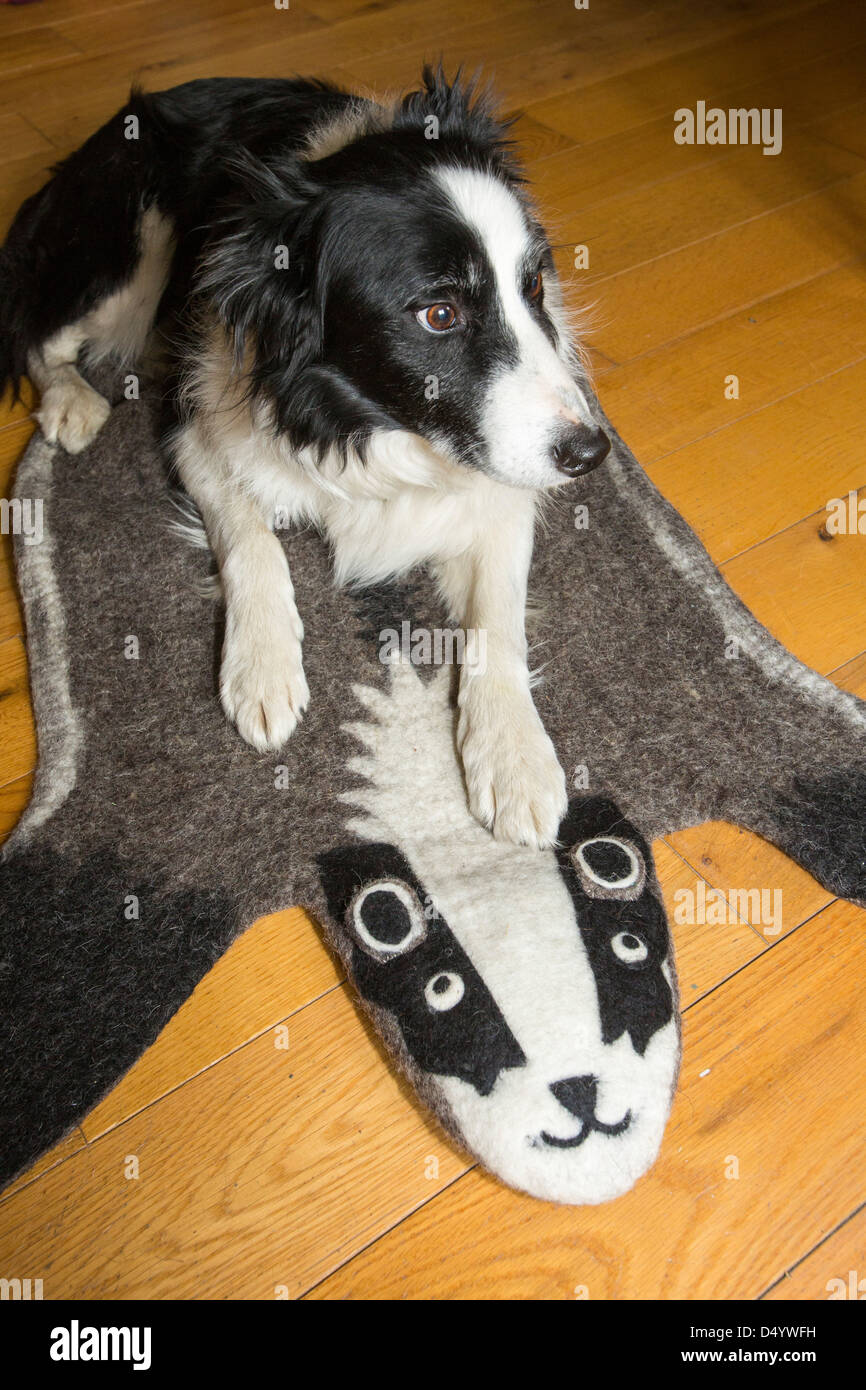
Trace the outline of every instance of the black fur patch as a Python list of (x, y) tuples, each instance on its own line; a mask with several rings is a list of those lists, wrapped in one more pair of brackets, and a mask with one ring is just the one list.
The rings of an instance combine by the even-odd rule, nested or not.
[[(636, 1051), (643, 1055), (653, 1035), (672, 1019), (675, 999), (661, 968), (671, 952), (665, 912), (646, 879), (640, 897), (618, 901), (615, 896), (592, 898), (583, 891), (571, 857), (574, 847), (595, 837), (610, 835), (628, 843), (648, 867), (652, 863), (649, 845), (612, 802), (603, 798), (573, 798), (559, 831), (557, 855), (560, 870), (574, 902), (578, 926), (595, 977), (604, 1043), (613, 1043), (626, 1031)], [(626, 856), (620, 852), (621, 859), (605, 861), (622, 870)], [(636, 942), (647, 951), (645, 956), (628, 942)]]

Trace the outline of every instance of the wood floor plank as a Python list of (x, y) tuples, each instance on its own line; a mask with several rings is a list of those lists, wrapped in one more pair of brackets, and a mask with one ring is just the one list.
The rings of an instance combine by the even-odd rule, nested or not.
[(836, 1231), (829, 1235), (766, 1294), (766, 1301), (864, 1300), (866, 1296), (866, 1209), (862, 1208)]
[(306, 914), (296, 907), (260, 920), (241, 936), (209, 972), (150, 1049), (105, 1100), (83, 1120), (82, 1128), (89, 1141), (138, 1112), (259, 1034), (285, 1020), (290, 1034), (294, 1026), (292, 1014), (337, 985), (344, 975), (325, 948)]
[[(684, 1067), (673, 1115), (657, 1165), (629, 1194), (606, 1206), (574, 1210), (543, 1205), (502, 1188), (474, 1170), (316, 1288), (316, 1299), (456, 1299), (461, 1297), (571, 1299), (582, 1285), (591, 1299), (647, 1297), (699, 1299), (757, 1296), (829, 1227), (849, 1212), (861, 1195), (860, 1037), (866, 1024), (866, 999), (856, 977), (866, 962), (863, 912), (847, 904), (834, 904), (686, 1013)], [(833, 1144), (815, 1143), (830, 1127)]]
[[(600, 280), (582, 278), (568, 266), (568, 285), (576, 302), (594, 299), (603, 322), (592, 334), (597, 347), (614, 360), (622, 364), (674, 339), (842, 265), (859, 255), (862, 223), (866, 213), (866, 175), (858, 175), (730, 228), (650, 259)], [(586, 243), (592, 234), (587, 226), (574, 224), (566, 244)], [(618, 213), (610, 203), (609, 237), (615, 241)], [(625, 240), (633, 244), (630, 254), (639, 255), (636, 229)], [(627, 248), (609, 247), (609, 260), (619, 259)], [(597, 258), (593, 261), (590, 244), (590, 270), (603, 274)], [(667, 224), (669, 209), (655, 215)], [(678, 186), (688, 183), (688, 177), (675, 181)], [(653, 246), (665, 244), (654, 237)]]
[[(599, 387), (603, 406), (644, 465), (704, 437), (866, 356), (866, 272), (860, 264), (829, 273), (761, 301), (606, 373)], [(737, 398), (729, 398), (725, 384), (730, 375), (736, 375)]]
[[(4, 530), (0, 535), (0, 643), (12, 637), (20, 636), (23, 631), (23, 621), (16, 589), (12, 548), (12, 536)], [(28, 421), (21, 421), (0, 431), (0, 497), (8, 497), (15, 466), (35, 427)], [(0, 743), (0, 780), (2, 780), (4, 750)]]
[[(20, 817), (31, 796), (33, 784), (33, 773), (0, 784), (0, 846), (6, 840)], [(2, 776), (3, 750), (0, 750), (0, 776)]]
[(85, 55), (104, 55), (137, 47), (145, 38), (149, 47), (158, 41), (172, 57), (177, 52), (229, 53), (238, 48), (276, 41), (322, 31), (326, 27), (299, 2), (279, 11), (271, 4), (239, 7), (233, 0), (214, 0), (213, 13), (207, 13), (211, 6), (177, 6), (151, 14), (149, 7), (121, 10), (108, 26), (101, 15), (59, 23), (58, 32)]
[[(722, 563), (822, 508), (833, 498), (841, 498), (866, 483), (866, 465), (862, 449), (862, 405), (866, 395), (866, 358), (653, 462), (647, 470), (655, 483), (693, 526), (717, 563)], [(780, 466), (784, 474), (784, 486), (778, 482)]]
[(866, 158), (866, 123), (860, 120), (852, 121), (853, 108), (846, 108), (817, 122), (814, 128), (816, 136), (830, 144), (836, 145)]
[[(116, 0), (115, 4), (107, 0), (42, 0), (39, 3), (25, 5), (7, 5), (0, 13), (0, 35), (20, 34), (53, 27), (59, 18), (67, 19), (87, 17), (102, 14), (116, 15), (120, 10), (140, 5), (143, 0)], [(174, 0), (148, 0), (148, 7), (158, 11), (172, 6)]]
[[(799, 658), (823, 674), (857, 656), (866, 646), (866, 623), (863, 618), (864, 537), (857, 535), (826, 535), (827, 513), (822, 510), (725, 564), (722, 571), (730, 584), (765, 626)], [(862, 501), (866, 492), (857, 493)]]
[[(39, 154), (49, 157), (53, 155), (52, 146), (33, 126), (17, 113), (7, 112), (0, 114), (0, 167), (9, 160)], [(566, 139), (551, 132), (552, 136), (561, 140)]]
[[(685, 53), (736, 34), (744, 34), (777, 15), (798, 15), (812, 6), (784, 0), (764, 0), (760, 15), (732, 0), (722, 0), (711, 7), (680, 5), (677, 0), (659, 0), (651, 6), (634, 4), (634, 0), (609, 0), (581, 11), (566, 6), (571, 23), (555, 34), (548, 21), (536, 16), (535, 27), (523, 44), (502, 45), (499, 6), (495, 23), (480, 15), (459, 26), (440, 27), (439, 49), (451, 70), (463, 61), (469, 68), (481, 64), (496, 80), (497, 88), (509, 104), (524, 105), (538, 98), (571, 92), (577, 101), (582, 89), (614, 74), (627, 80), (634, 71), (677, 53)], [(418, 45), (412, 42), (368, 57), (360, 63), (344, 60), (355, 81), (380, 88), (404, 84), (407, 68), (417, 61)]]
[(13, 425), (0, 429), (0, 494), (7, 496), (10, 487), (15, 468), (35, 428), (32, 421), (24, 419), (15, 421)]
[(0, 12), (0, 76), (4, 81), (15, 75), (38, 73), (44, 77), (46, 71), (56, 68), (79, 56), (80, 50), (54, 27), (43, 28), (34, 33), (22, 32), (4, 35), (2, 22), (4, 12)]
[[(86, 1141), (80, 1128), (76, 1127), (73, 1131), (50, 1150), (44, 1154), (23, 1174), (0, 1192), (0, 1233), (3, 1225), (2, 1203), (27, 1186), (40, 1180), (43, 1175), (76, 1153), (81, 1152), (86, 1146)], [(20, 1274), (11, 1277), (28, 1277), (28, 1270), (24, 1270)], [(10, 1266), (5, 1264), (4, 1273)], [(29, 1277), (34, 1277), (32, 1271)]]
[[(653, 184), (607, 195), (602, 178), (598, 189), (585, 191), (578, 180), (571, 181), (569, 151), (539, 162), (530, 169), (546, 220), (559, 240), (587, 244), (592, 275), (604, 278), (665, 256), (807, 198), (865, 170), (861, 156), (819, 140), (805, 127), (787, 133), (781, 155), (767, 158), (756, 146), (728, 147), (725, 157), (694, 167), (696, 146), (675, 146), (671, 134), (654, 125), (636, 131), (634, 141), (662, 149), (657, 157), (660, 162), (669, 154), (669, 146), (682, 155), (682, 172), (657, 190)], [(808, 278), (801, 271), (796, 280)]]
[[(708, 822), (694, 828), (677, 832), (666, 837), (668, 843), (697, 873), (727, 896), (730, 892), (780, 894), (778, 901), (774, 896), (766, 898), (772, 920), (764, 921), (764, 902), (753, 897), (748, 900), (746, 918), (769, 945), (794, 929), (833, 900), (833, 896), (806, 872), (773, 845), (755, 835), (724, 822)], [(714, 929), (705, 926), (705, 932), (708, 936)], [(777, 900), (782, 912), (776, 913)]]
[[(546, 156), (544, 169), (532, 169), (542, 188), (550, 187), (554, 215), (570, 218), (584, 215), (589, 206), (619, 196), (634, 197), (641, 188), (664, 179), (674, 179), (707, 166), (730, 163), (744, 173), (735, 175), (736, 184), (752, 184), (756, 171), (762, 180), (766, 164), (755, 165), (755, 149), (716, 144), (678, 144), (674, 139), (674, 105), (655, 118), (608, 135), (597, 132), (577, 148), (572, 145)], [(768, 91), (766, 80), (729, 95), (732, 107), (781, 109), (783, 113), (783, 138), (780, 156), (787, 167), (781, 187), (801, 191), (804, 177), (821, 178), (821, 145), (839, 145), (862, 160), (864, 154), (853, 146), (866, 123), (858, 98), (863, 90), (841, 86), (838, 81), (838, 55), (832, 54), (813, 66), (808, 76), (817, 88), (824, 82), (828, 91), (811, 94), (801, 75), (788, 76), (791, 87), (801, 95), (799, 103), (783, 102), (782, 95)], [(728, 214), (752, 215), (747, 205), (737, 196), (730, 201)], [(528, 110), (533, 119), (543, 122), (543, 104), (533, 104)], [(844, 107), (835, 121), (825, 119), (828, 112)], [(859, 48), (861, 62), (866, 60), (866, 41)], [(772, 182), (767, 184), (768, 197), (774, 198)], [(563, 187), (573, 190), (571, 197), (560, 192)], [(684, 77), (679, 78), (681, 105)], [(805, 172), (817, 164), (814, 174)], [(677, 190), (667, 190), (673, 198)]]
[(0, 643), (0, 748), (2, 752), (2, 764), (0, 768), (0, 782), (13, 781), (32, 772), (36, 761), (36, 738), (30, 703), (26, 655), (22, 640), (17, 636)]
[[(664, 115), (672, 120), (672, 112), (701, 98), (710, 105), (752, 105), (745, 97), (753, 95), (759, 108), (783, 106), (786, 121), (819, 118), (820, 112), (858, 100), (863, 95), (859, 45), (866, 41), (866, 14), (847, 0), (836, 0), (799, 11), (796, 16), (772, 16), (752, 29), (729, 36), (716, 34), (708, 44), (650, 62), (629, 71), (626, 81), (621, 73), (596, 81), (588, 64), (582, 85), (552, 97), (542, 96), (527, 102), (529, 115), (581, 144), (620, 134)], [(744, 100), (733, 100), (741, 92)]]
[(676, 912), (682, 890), (697, 892), (699, 879), (711, 887), (711, 882), (701, 869), (696, 870), (663, 840), (653, 844), (653, 855), (663, 899), (673, 935), (682, 1007), (687, 1008), (719, 986), (721, 982), (756, 958), (768, 945), (767, 939), (745, 922), (732, 918), (724, 926), (714, 927), (694, 921), (679, 921)]
[[(444, 0), (434, 8), (423, 0), (411, 0), (395, 9), (366, 11), (330, 27), (302, 8), (279, 11), (267, 6), (259, 9), (255, 26), (247, 27), (236, 14), (216, 23), (206, 22), (177, 31), (168, 49), (164, 39), (146, 34), (122, 50), (120, 57), (112, 53), (87, 54), (55, 73), (50, 87), (11, 77), (0, 96), (0, 109), (13, 109), (25, 115), (60, 150), (72, 149), (123, 104), (133, 76), (148, 89), (159, 89), (204, 76), (245, 76), (314, 75), (349, 80), (344, 63), (378, 53), (411, 38), (415, 49), (412, 63), (401, 70), (395, 84), (402, 89), (418, 79), (425, 42), (435, 49), (450, 15), (457, 16), (461, 0)], [(525, 0), (500, 0), (502, 19), (525, 8)], [(543, 1), (555, 9), (554, 0)]]
[[(0, 397), (0, 431), (27, 418), (34, 405), (34, 397), (28, 381), (22, 381), (21, 398), (13, 403), (11, 390), (7, 389)], [(3, 180), (0, 176), (0, 190), (2, 190)]]

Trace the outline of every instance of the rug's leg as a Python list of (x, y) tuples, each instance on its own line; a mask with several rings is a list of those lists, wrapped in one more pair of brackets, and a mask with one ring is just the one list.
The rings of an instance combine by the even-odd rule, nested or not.
[(843, 765), (836, 770), (823, 772), (817, 768), (795, 774), (787, 787), (773, 789), (762, 796), (757, 807), (743, 816), (740, 822), (775, 843), (833, 893), (866, 906), (866, 773), (861, 770), (846, 770)]

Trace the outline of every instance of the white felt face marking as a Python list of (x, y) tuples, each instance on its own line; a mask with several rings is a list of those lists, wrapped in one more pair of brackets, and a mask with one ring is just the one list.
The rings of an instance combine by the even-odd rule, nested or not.
[(453, 1009), (463, 999), (465, 992), (464, 982), (460, 975), (454, 972), (441, 972), (432, 977), (425, 988), (425, 998), (430, 1007), (437, 1012)]
[[(382, 842), (400, 852), (426, 895), (423, 910), (440, 916), (484, 984), (526, 1061), (500, 1069), (487, 1093), (455, 1074), (437, 1074), (437, 1081), (470, 1147), (508, 1182), (540, 1197), (567, 1202), (600, 1202), (627, 1190), (654, 1160), (663, 1132), (678, 1067), (678, 1031), (675, 1017), (656, 1029), (642, 1053), (627, 1031), (606, 1043), (601, 1018), (599, 983), (583, 939), (577, 909), (554, 854), (496, 842), (470, 815), (454, 749), (447, 668), (425, 684), (407, 663), (391, 666), (391, 692), (359, 686), (354, 691), (370, 716), (349, 726), (364, 748), (348, 765), (364, 782), (341, 797), (357, 810), (346, 826), (365, 841)], [(455, 1018), (463, 995), (463, 979), (446, 965), (425, 977), (419, 986), (432, 1015)], [(629, 919), (602, 947), (625, 980), (647, 960), (647, 945)], [(618, 836), (594, 836), (597, 846), (615, 848), (608, 866), (625, 879), (645, 872), (636, 851)], [(591, 856), (592, 839), (583, 840), (585, 859), (597, 871), (602, 860)], [(632, 912), (628, 887), (622, 893), (624, 910)]]
[[(525, 215), (517, 198), (499, 178), (476, 170), (440, 168), (434, 175), (453, 206), (480, 239), (495, 277), (499, 311), (517, 347), (517, 363), (500, 369), (490, 384), (483, 411), (482, 431), (488, 446), (491, 471), (502, 480), (523, 487), (549, 487), (565, 481), (552, 460), (551, 449), (558, 436), (571, 425), (593, 425), (591, 411), (577, 383), (567, 347), (559, 354), (533, 315), (525, 297), (526, 275), (534, 272), (532, 239)], [(555, 286), (552, 282), (547, 306), (564, 340), (568, 337)]]

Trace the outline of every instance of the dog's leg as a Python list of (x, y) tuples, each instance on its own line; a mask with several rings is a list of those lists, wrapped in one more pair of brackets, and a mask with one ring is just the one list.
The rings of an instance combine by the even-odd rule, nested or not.
[(565, 778), (554, 749), (538, 715), (531, 695), (525, 632), (526, 589), (533, 542), (533, 498), (515, 491), (479, 532), (474, 546), (459, 558), (447, 560), (436, 566), (436, 578), (453, 614), (467, 627), (485, 635), (487, 659), (475, 669), (465, 663), (460, 672), (458, 738), (472, 813), (499, 838), (544, 849), (554, 842), (567, 805)]
[(70, 325), (28, 356), (28, 374), (40, 393), (40, 408), (35, 414), (47, 442), (60, 444), (69, 454), (77, 454), (90, 444), (109, 416), (111, 408), (107, 400), (81, 377), (76, 366), (79, 352), (85, 341), (86, 335), (81, 325)]
[(279, 749), (291, 735), (308, 704), (309, 692), (302, 664), (303, 625), (297, 609), (288, 563), (283, 547), (270, 528), (259, 505), (232, 480), (214, 448), (208, 444), (200, 423), (192, 422), (182, 432), (175, 449), (176, 464), (183, 483), (200, 510), (219, 568), (225, 603), (225, 628), (219, 688), (224, 710), (245, 740), (260, 751)]
[(92, 361), (113, 355), (122, 362), (134, 362), (144, 349), (171, 266), (174, 247), (171, 225), (154, 207), (143, 212), (137, 229), (138, 251), (128, 282), (105, 297), (79, 320), (66, 326), (28, 354), (28, 373), (42, 396), (37, 418), (48, 443), (60, 443), (69, 453), (78, 454), (91, 443), (110, 414), (110, 404), (80, 376), (76, 365), (82, 350)]

